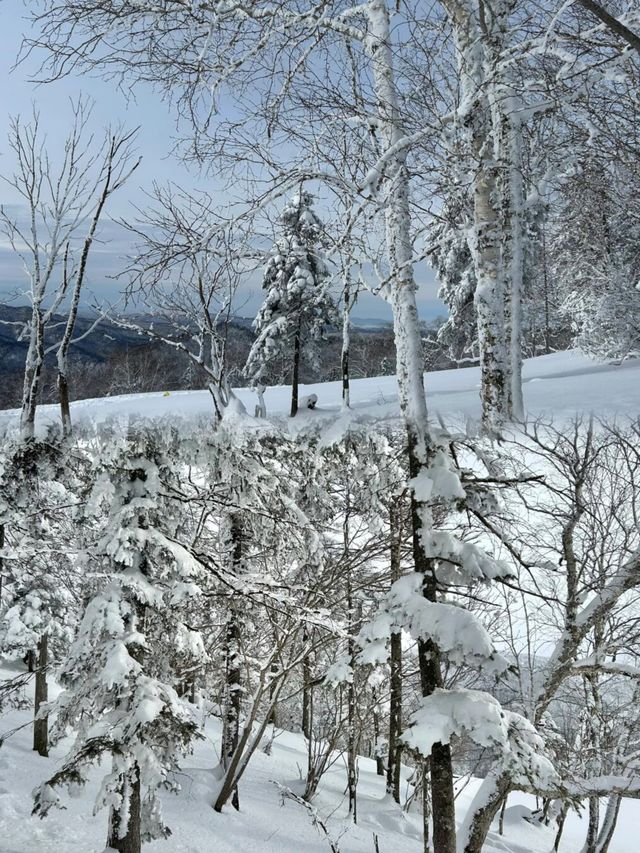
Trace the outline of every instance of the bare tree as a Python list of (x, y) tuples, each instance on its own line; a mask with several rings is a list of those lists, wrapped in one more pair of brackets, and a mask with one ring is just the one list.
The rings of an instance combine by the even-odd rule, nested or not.
[(235, 397), (231, 389), (227, 353), (228, 332), (237, 306), (235, 300), (237, 289), (243, 275), (248, 275), (260, 254), (247, 247), (242, 231), (228, 219), (224, 219), (211, 196), (204, 192), (190, 193), (172, 186), (162, 187), (155, 185), (152, 196), (153, 205), (142, 212), (138, 223), (125, 223), (138, 237), (137, 253), (130, 263), (128, 292), (132, 302), (141, 301), (158, 320), (152, 325), (121, 317), (114, 321), (122, 327), (134, 329), (183, 353), (206, 374), (217, 418), (221, 418), (224, 410)]
[[(30, 123), (24, 124), (19, 116), (11, 120), (9, 142), (16, 161), (16, 171), (4, 180), (16, 191), (26, 207), (24, 218), (12, 215), (7, 208), (0, 208), (0, 220), (15, 252), (19, 255), (29, 279), (26, 295), (30, 302), (31, 314), (20, 333), (28, 342), (24, 375), (20, 423), (22, 435), (27, 438), (33, 435), (41, 379), (46, 353), (56, 351), (59, 375), (59, 390), (64, 434), (70, 431), (68, 360), (70, 346), (93, 331), (94, 323), (78, 339), (73, 336), (89, 255), (108, 197), (125, 183), (140, 162), (133, 157), (132, 144), (136, 131), (107, 130), (101, 143), (95, 144), (88, 127), (92, 111), (91, 103), (82, 98), (72, 104), (72, 126), (64, 145), (61, 162), (56, 166), (48, 153), (39, 115), (35, 108)], [(55, 335), (56, 315), (66, 309), (67, 318), (58, 344), (48, 345), (45, 339), (47, 333)], [(78, 263), (73, 262), (79, 240), (81, 245)]]

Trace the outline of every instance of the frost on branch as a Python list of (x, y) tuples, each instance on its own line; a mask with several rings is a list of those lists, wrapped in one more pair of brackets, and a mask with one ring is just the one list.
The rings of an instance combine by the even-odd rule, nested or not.
[(428, 757), (435, 743), (448, 744), (452, 738), (467, 735), (479, 746), (494, 749), (499, 753), (503, 769), (508, 769), (513, 776), (515, 784), (526, 788), (550, 788), (560, 782), (552, 763), (545, 755), (544, 742), (531, 723), (519, 714), (503, 709), (497, 700), (485, 692), (459, 688), (450, 690), (438, 689), (429, 696), (422, 699), (420, 707), (411, 715), (409, 727), (402, 736), (405, 745)]
[(388, 658), (387, 642), (391, 634), (405, 630), (416, 640), (432, 640), (454, 665), (469, 664), (497, 673), (505, 671), (508, 665), (507, 661), (497, 653), (489, 635), (479, 621), (468, 611), (452, 604), (431, 602), (422, 596), (422, 577), (417, 573), (411, 573), (401, 578), (393, 584), (377, 612), (359, 634), (359, 643), (362, 648), (359, 662), (373, 665), (385, 662)]

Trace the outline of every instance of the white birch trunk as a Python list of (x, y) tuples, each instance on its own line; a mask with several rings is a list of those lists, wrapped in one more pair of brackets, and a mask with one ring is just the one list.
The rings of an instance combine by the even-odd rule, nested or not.
[[(367, 45), (371, 58), (379, 125), (386, 152), (395, 152), (387, 158), (384, 171), (386, 241), (389, 267), (390, 301), (393, 310), (400, 409), (407, 429), (409, 470), (412, 477), (418, 476), (427, 465), (430, 443), (424, 377), (424, 361), (413, 271), (413, 255), (409, 185), (405, 147), (399, 144), (405, 134), (400, 120), (393, 64), (389, 13), (386, 0), (370, 0), (367, 7), (369, 37)], [(452, 764), (449, 746), (438, 743), (433, 746), (430, 758), (434, 828), (433, 839), (433, 853), (455, 853), (456, 838)], [(416, 571), (421, 572), (424, 579), (423, 594), (434, 601), (437, 593), (430, 561), (424, 551), (422, 533), (432, 525), (430, 507), (412, 497), (413, 553)], [(419, 651), (423, 694), (428, 695), (442, 684), (438, 650), (435, 645), (423, 643)]]
[[(397, 153), (388, 160), (385, 171), (387, 180), (385, 218), (390, 284), (390, 302), (393, 310), (395, 339), (397, 351), (397, 376), (401, 411), (421, 462), (426, 464), (428, 441), (428, 423), (424, 376), (424, 362), (413, 272), (413, 252), (411, 236), (411, 217), (409, 199), (409, 180), (406, 164), (406, 151), (399, 145)], [(399, 114), (391, 45), (389, 14), (386, 0), (371, 0), (367, 6), (370, 33), (368, 48), (371, 56), (380, 129), (386, 151), (396, 145), (404, 136)]]
[(22, 438), (27, 439), (33, 437), (35, 429), (35, 418), (37, 403), (37, 398), (44, 359), (44, 326), (39, 301), (33, 305), (28, 347), (25, 364), (20, 421), (20, 430)]
[(474, 221), (470, 237), (470, 246), (477, 280), (475, 299), (480, 353), (482, 417), (484, 429), (491, 434), (499, 433), (508, 416), (509, 383), (505, 326), (504, 272), (502, 263), (503, 223), (499, 190), (499, 128), (495, 125), (498, 112), (493, 78), (495, 48), (481, 25), (477, 6), (456, 0), (443, 0), (453, 26), (457, 47), (461, 86), (460, 118), (466, 130), (468, 163), (474, 202)]

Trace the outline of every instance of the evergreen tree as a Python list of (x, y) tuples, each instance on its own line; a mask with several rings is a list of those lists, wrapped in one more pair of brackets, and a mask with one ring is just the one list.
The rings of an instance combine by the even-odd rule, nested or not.
[(281, 214), (282, 235), (277, 239), (266, 267), (263, 282), (266, 297), (253, 325), (258, 336), (250, 352), (244, 372), (255, 382), (260, 381), (273, 359), (290, 352), (292, 360), (292, 381), (291, 417), (298, 411), (298, 389), (300, 365), (303, 358), (313, 363), (317, 360), (316, 344), (321, 338), (325, 325), (334, 319), (336, 311), (334, 302), (327, 291), (328, 270), (321, 253), (322, 224), (312, 208), (313, 195), (302, 191), (290, 200)]
[(65, 447), (50, 436), (44, 439), (21, 437), (8, 442), (0, 468), (0, 527), (2, 534), (4, 572), (1, 581), (2, 601), (0, 605), (0, 650), (5, 657), (24, 659), (35, 676), (34, 726), (33, 747), (40, 755), (48, 755), (48, 725), (43, 706), (48, 696), (47, 672), (51, 663), (59, 660), (71, 641), (76, 620), (77, 597), (73, 594), (77, 584), (77, 569), (59, 544), (67, 539), (65, 508), (72, 506), (75, 498), (64, 483), (71, 479)]
[(640, 354), (640, 249), (640, 212), (637, 177), (624, 167), (604, 162), (591, 152), (576, 167), (560, 188), (560, 200), (556, 214), (552, 244), (553, 266), (561, 294), (561, 310), (572, 326), (575, 345), (587, 354), (602, 359), (618, 359)]
[(104, 533), (92, 550), (97, 588), (85, 607), (78, 634), (62, 667), (61, 680), (66, 688), (55, 704), (57, 715), (51, 738), (57, 741), (71, 728), (77, 736), (62, 768), (36, 793), (35, 811), (44, 815), (58, 800), (53, 787), (83, 783), (88, 767), (107, 754), (113, 763), (99, 790), (95, 808), (110, 807), (108, 845), (121, 853), (139, 853), (141, 842), (168, 835), (157, 794), (159, 785), (177, 788), (169, 775), (198, 731), (192, 708), (176, 694), (175, 686), (186, 666), (201, 664), (205, 654), (201, 636), (185, 625), (183, 604), (198, 594), (199, 563), (176, 541), (179, 514), (166, 495), (172, 479), (171, 456), (158, 448), (157, 438), (149, 432), (106, 451), (90, 503), (96, 516), (107, 511)]
[(476, 282), (473, 260), (466, 233), (470, 216), (469, 205), (461, 187), (453, 185), (445, 202), (441, 215), (433, 223), (429, 232), (430, 259), (435, 269), (439, 284), (438, 297), (449, 307), (449, 315), (438, 331), (437, 341), (446, 347), (451, 358), (459, 363), (479, 358), (476, 315), (474, 301)]

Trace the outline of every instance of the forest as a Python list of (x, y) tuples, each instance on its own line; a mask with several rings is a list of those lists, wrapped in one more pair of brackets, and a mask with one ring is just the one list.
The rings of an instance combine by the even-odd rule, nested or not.
[[(100, 78), (115, 89), (163, 100), (176, 126), (166, 154), (195, 176), (195, 188), (157, 177), (125, 216), (116, 211), (141, 172), (140, 132), (79, 93), (53, 138), (44, 101), (11, 118), (1, 163), (3, 248), (19, 259), (24, 280), (2, 307), (0, 323), (23, 353), (0, 415), (0, 775), (0, 849), (15, 853), (259, 851), (357, 853), (626, 853), (636, 847), (631, 831), (618, 831), (640, 796), (640, 9), (634, 0), (318, 0), (44, 0), (25, 4), (27, 26), (15, 56), (45, 93), (66, 79)], [(107, 327), (144, 344), (106, 370), (78, 366), (78, 348)], [(115, 222), (129, 241), (110, 301), (91, 295), (98, 257)], [(388, 305), (394, 335), (367, 337), (355, 322), (365, 294)], [(424, 270), (432, 270), (447, 316), (434, 325), (420, 315)], [(246, 822), (264, 806), (274, 835), (300, 819), (290, 841), (256, 840)], [(236, 319), (253, 280), (261, 291), (250, 334)], [(99, 398), (115, 394), (112, 414), (102, 418)], [(201, 391), (207, 410), (188, 408)]]

